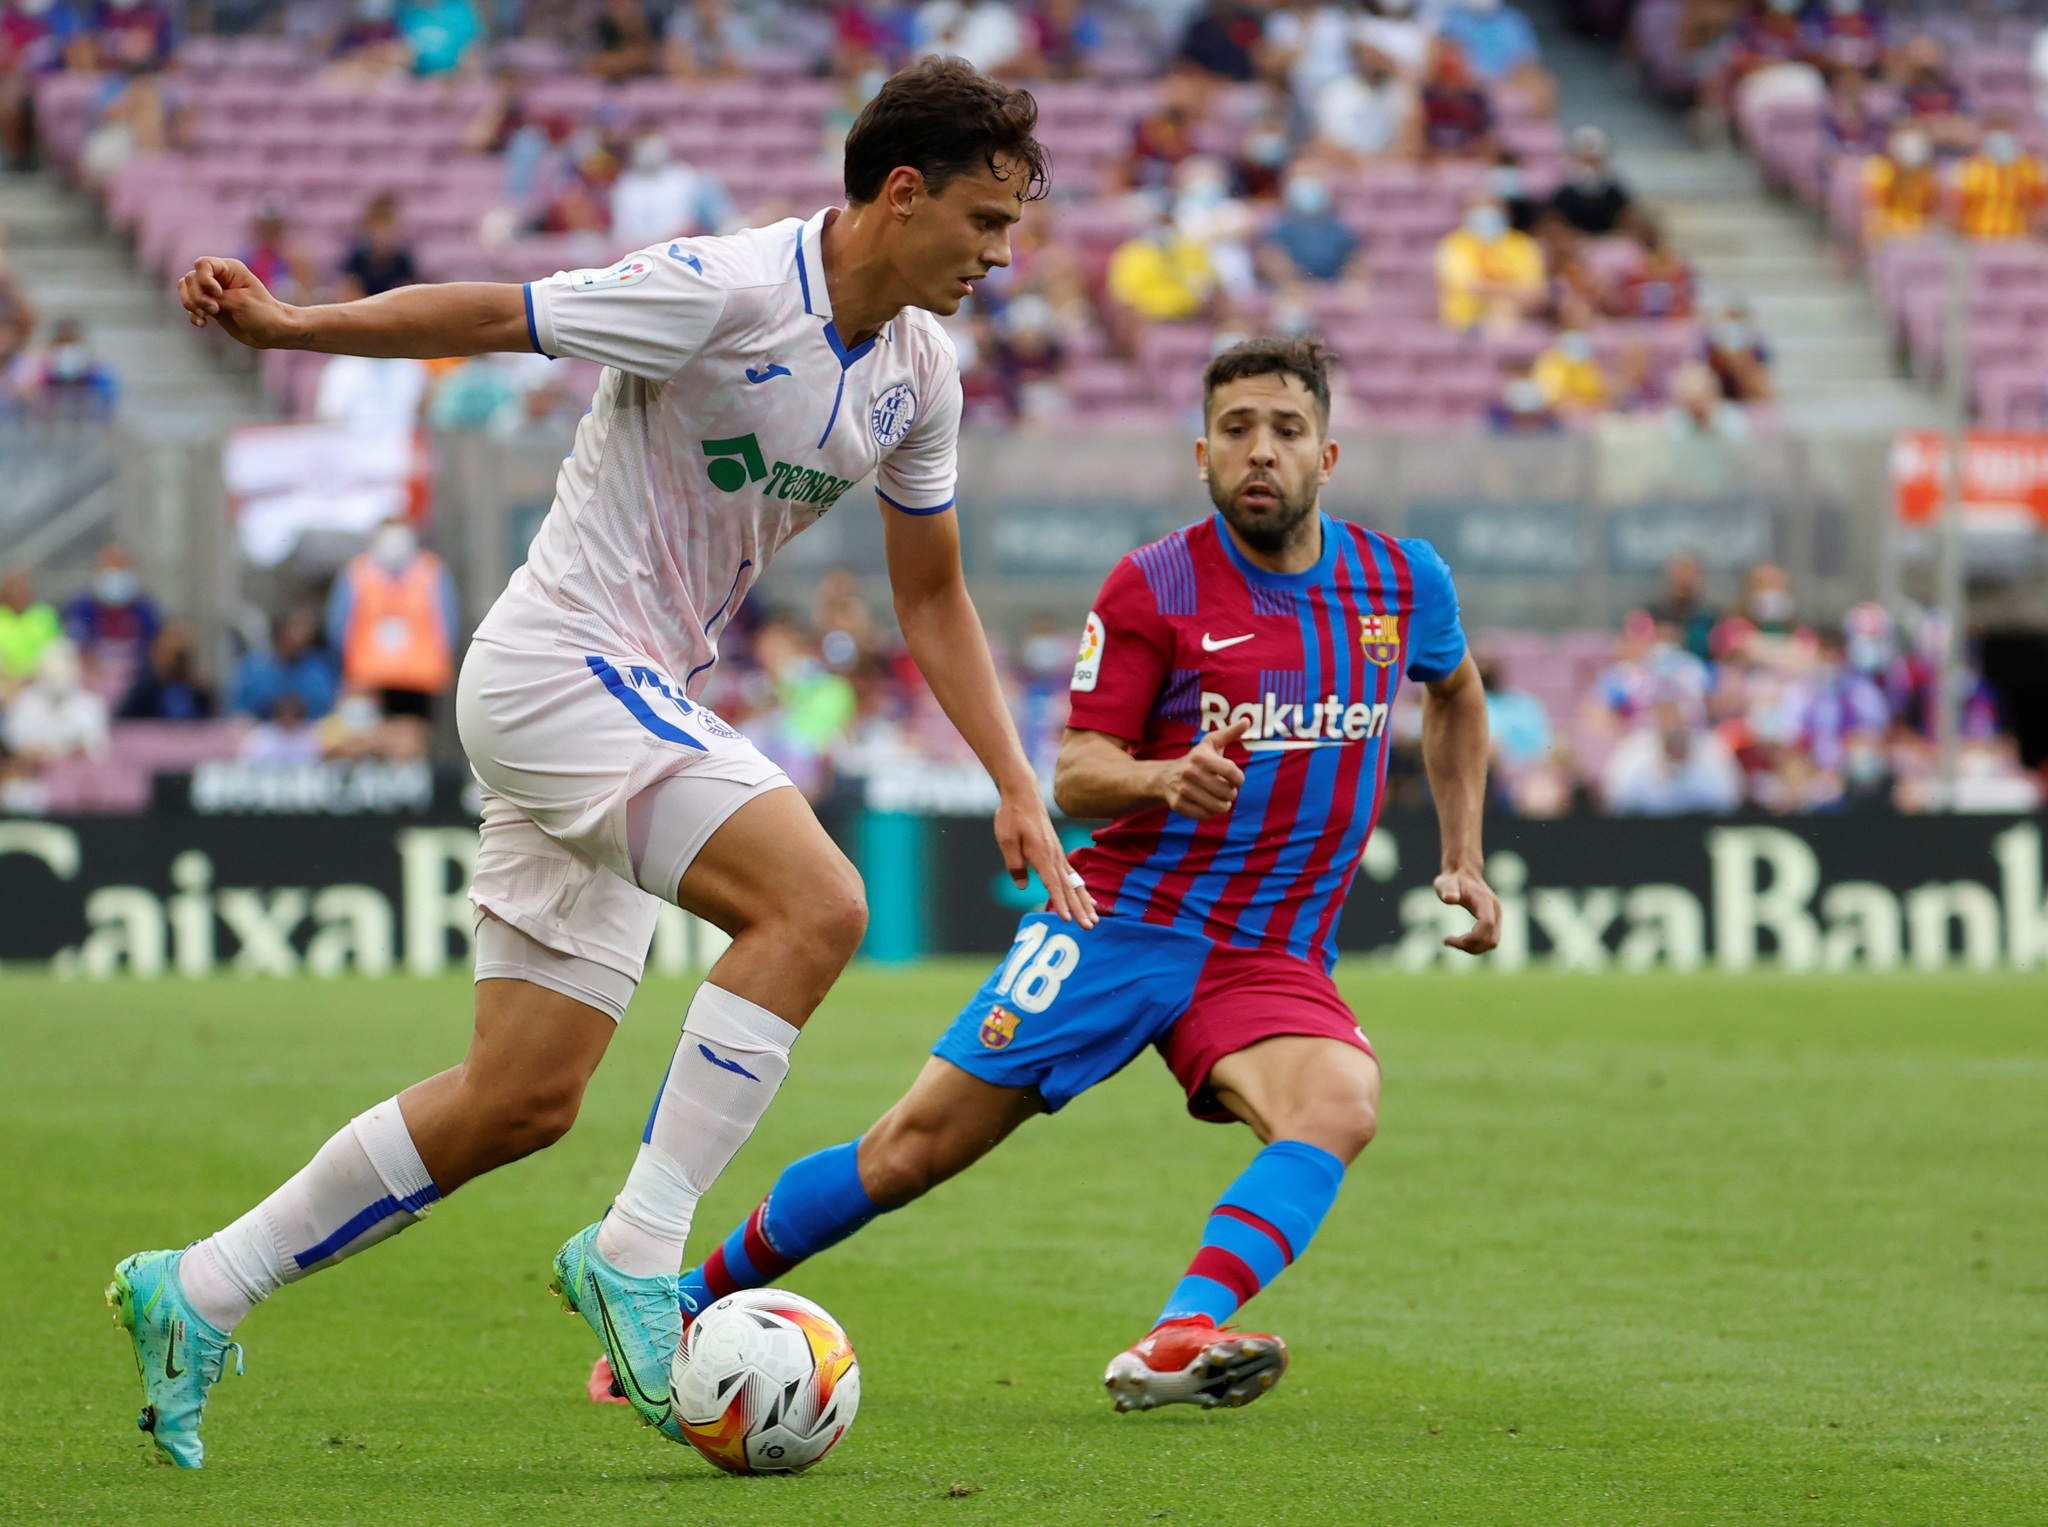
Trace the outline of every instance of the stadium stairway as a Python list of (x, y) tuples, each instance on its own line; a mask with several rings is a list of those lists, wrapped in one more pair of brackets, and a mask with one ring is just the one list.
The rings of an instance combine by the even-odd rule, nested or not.
[(1694, 145), (1677, 115), (1647, 98), (1633, 66), (1565, 29), (1547, 3), (1529, 5), (1540, 34), (1546, 63), (1559, 79), (1561, 124), (1595, 123), (1610, 134), (1617, 168), (1636, 195), (1662, 219), (1673, 241), (1710, 289), (1744, 295), (1772, 348), (1780, 424), (1792, 431), (1888, 433), (1900, 428), (1941, 424), (1940, 400), (1926, 385), (1905, 376), (1894, 352), (1889, 322), (1859, 274), (1849, 271), (1812, 211), (1768, 191), (1751, 160), (1726, 148), (1703, 150)]
[(133, 434), (151, 441), (184, 441), (208, 437), (267, 416), (254, 369), (231, 371), (202, 337), (190, 330), (167, 290), (139, 270), (124, 242), (104, 229), (94, 205), (82, 195), (65, 189), (46, 172), (26, 175), (0, 174), (0, 224), (7, 231), (9, 260), (45, 327), (54, 317), (75, 316), (85, 324), (91, 345), (120, 379), (119, 419)]

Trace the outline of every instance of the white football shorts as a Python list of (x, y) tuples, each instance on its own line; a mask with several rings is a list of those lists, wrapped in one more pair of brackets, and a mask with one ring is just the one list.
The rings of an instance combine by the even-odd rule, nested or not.
[(681, 684), (643, 659), (568, 650), (527, 651), (475, 640), (465, 656), (456, 691), (460, 737), (484, 793), (480, 846), (470, 894), (478, 907), (553, 953), (594, 964), (639, 982), (662, 898), (672, 901), (682, 873), (717, 829), (750, 799), (792, 784), (783, 771), (713, 712), (685, 698)]

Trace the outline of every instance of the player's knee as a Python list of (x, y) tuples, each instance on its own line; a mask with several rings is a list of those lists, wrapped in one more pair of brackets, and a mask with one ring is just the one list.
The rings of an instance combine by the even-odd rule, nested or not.
[(1274, 1133), (1275, 1138), (1299, 1139), (1328, 1151), (1347, 1164), (1356, 1159), (1374, 1139), (1377, 1125), (1376, 1106), (1371, 1098), (1362, 1094), (1344, 1094), (1306, 1100)]
[(583, 1085), (558, 1078), (538, 1078), (498, 1091), (492, 1111), (497, 1139), (508, 1160), (514, 1160), (553, 1145), (571, 1130), (579, 1114)]
[(812, 896), (806, 897), (798, 914), (801, 924), (799, 946), (819, 959), (833, 963), (834, 973), (855, 955), (865, 934), (868, 920), (868, 909), (863, 887), (857, 874), (850, 871), (837, 877)]

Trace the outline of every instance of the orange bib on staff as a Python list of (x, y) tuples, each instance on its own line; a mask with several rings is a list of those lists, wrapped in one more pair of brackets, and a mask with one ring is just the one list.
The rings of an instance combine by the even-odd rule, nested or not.
[(367, 553), (353, 558), (340, 575), (349, 582), (351, 602), (342, 645), (343, 671), (348, 683), (369, 688), (439, 693), (449, 685), (453, 675), (452, 656), (439, 605), (444, 572), (440, 558), (424, 550), (415, 556), (402, 574), (394, 576)]

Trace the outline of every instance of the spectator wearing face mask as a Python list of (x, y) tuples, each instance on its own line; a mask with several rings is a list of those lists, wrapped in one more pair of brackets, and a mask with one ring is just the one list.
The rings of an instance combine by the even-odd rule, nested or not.
[(671, 156), (666, 140), (656, 131), (645, 131), (634, 143), (629, 166), (612, 187), (612, 231), (620, 248), (638, 248), (668, 239), (720, 233), (737, 223), (731, 202), (719, 180)]
[(1762, 562), (1752, 566), (1745, 580), (1742, 613), (1762, 636), (1780, 638), (1790, 636), (1796, 627), (1796, 603), (1787, 571), (1781, 564)]
[(1623, 230), (1633, 207), (1632, 195), (1612, 171), (1607, 134), (1597, 126), (1587, 125), (1574, 129), (1570, 137), (1571, 164), (1565, 179), (1552, 195), (1549, 205), (1572, 227), (1588, 237), (1601, 237)]
[(1957, 166), (1954, 187), (1956, 225), (1966, 238), (1983, 241), (2026, 239), (2039, 222), (2044, 202), (2044, 180), (2039, 160), (2023, 149), (2008, 119), (1994, 118), (1977, 152)]
[(1355, 164), (1386, 158), (1413, 158), (1421, 142), (1416, 93), (1388, 56), (1363, 44), (1355, 49), (1355, 69), (1345, 71), (1321, 86), (1313, 102), (1313, 118), (1318, 149), (1346, 163)]
[(1770, 374), (1771, 353), (1768, 344), (1754, 322), (1746, 301), (1737, 297), (1724, 303), (1708, 330), (1703, 358), (1718, 378), (1724, 397), (1738, 403), (1769, 402), (1774, 395)]
[(1481, 193), (1470, 203), (1461, 226), (1440, 240), (1435, 257), (1442, 323), (1456, 330), (1509, 328), (1528, 318), (1544, 304), (1548, 292), (1543, 255), (1534, 239), (1511, 228), (1503, 205), (1489, 193)]
[(216, 711), (213, 690), (199, 677), (194, 633), (186, 623), (174, 619), (164, 626), (151, 647), (149, 659), (137, 675), (115, 714), (121, 719), (194, 721), (211, 718)]
[(1532, 374), (1531, 362), (1510, 359), (1502, 362), (1503, 382), (1499, 396), (1485, 410), (1485, 424), (1490, 433), (1501, 435), (1554, 434), (1562, 431), (1563, 423), (1547, 398), (1543, 387)]
[(1540, 44), (1527, 15), (1505, 0), (1451, 0), (1438, 13), (1439, 36), (1459, 45), (1475, 77), (1488, 86), (1512, 85), (1540, 116), (1549, 116), (1555, 111), (1556, 81), (1542, 68)]
[(55, 322), (45, 345), (24, 349), (9, 369), (13, 390), (23, 409), (39, 417), (78, 420), (106, 419), (114, 413), (119, 391), (115, 375), (95, 354), (78, 320), (63, 317)]
[(457, 603), (453, 577), (437, 555), (421, 547), (411, 524), (395, 518), (377, 528), (367, 549), (348, 563), (335, 580), (326, 615), (329, 644), (341, 654), (343, 681), (349, 689), (377, 694), (384, 716), (428, 718), (434, 696), (445, 691), (452, 680)]
[(96, 555), (88, 588), (64, 607), (63, 618), (64, 631), (97, 687), (104, 694), (123, 694), (163, 625), (158, 609), (142, 588), (132, 552), (120, 542), (110, 542)]
[(1569, 316), (1552, 341), (1536, 358), (1533, 375), (1548, 404), (1563, 420), (1583, 419), (1611, 408), (1613, 391), (1605, 371), (1595, 353), (1592, 336), (1585, 324), (1586, 314), (1577, 311)]
[(1357, 235), (1338, 217), (1328, 184), (1314, 172), (1298, 170), (1287, 182), (1283, 212), (1265, 234), (1266, 266), (1275, 279), (1329, 283), (1359, 273), (1357, 267), (1362, 245)]
[(1866, 244), (1874, 245), (1895, 239), (1918, 237), (1927, 231), (1940, 203), (1941, 187), (1933, 161), (1932, 145), (1924, 131), (1908, 123), (1892, 132), (1886, 152), (1870, 156), (1861, 168), (1865, 203), (1864, 235)]

